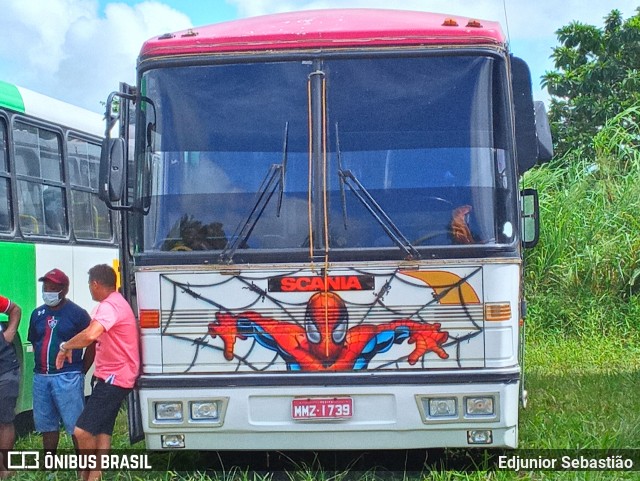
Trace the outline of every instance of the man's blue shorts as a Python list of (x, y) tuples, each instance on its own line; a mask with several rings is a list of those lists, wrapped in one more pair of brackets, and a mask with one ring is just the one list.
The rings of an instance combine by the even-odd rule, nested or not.
[(55, 374), (35, 374), (33, 386), (33, 411), (35, 428), (39, 433), (59, 431), (61, 419), (67, 432), (72, 435), (78, 418), (84, 407), (84, 375), (80, 372), (66, 372)]

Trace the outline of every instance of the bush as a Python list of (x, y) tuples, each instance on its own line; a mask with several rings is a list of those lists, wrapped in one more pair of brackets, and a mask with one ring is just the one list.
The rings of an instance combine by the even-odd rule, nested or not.
[[(540, 194), (541, 220), (541, 233), (539, 245), (526, 254), (527, 297), (530, 302), (531, 314), (545, 315), (544, 323), (567, 332), (578, 332), (588, 328), (600, 330), (610, 324), (625, 329), (638, 328), (638, 292), (640, 288), (640, 130), (639, 122), (640, 108), (636, 107), (625, 111), (609, 121), (593, 140), (595, 158), (587, 158), (579, 151), (571, 151), (561, 158), (526, 173), (524, 182), (537, 188)], [(606, 316), (617, 318), (608, 321)]]

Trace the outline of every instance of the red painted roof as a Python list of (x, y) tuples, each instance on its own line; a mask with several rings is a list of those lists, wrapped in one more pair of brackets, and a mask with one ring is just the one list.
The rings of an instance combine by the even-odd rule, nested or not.
[[(498, 22), (479, 20), (474, 25), (474, 19), (447, 15), (413, 11), (374, 9), (326, 9), (283, 13), (242, 19), (205, 26), (150, 39), (143, 45), (140, 55), (142, 59), (157, 56), (272, 50), (376, 46), (504, 44), (505, 39)], [(453, 19), (458, 26), (445, 26), (446, 19)]]

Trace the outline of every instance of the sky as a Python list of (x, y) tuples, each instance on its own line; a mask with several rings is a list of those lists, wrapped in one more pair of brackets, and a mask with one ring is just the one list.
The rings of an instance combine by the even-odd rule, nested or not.
[(633, 15), (640, 4), (640, 0), (407, 0), (393, 2), (389, 0), (95, 0), (0, 0), (0, 79), (98, 112), (103, 112), (103, 104), (110, 92), (118, 89), (120, 80), (134, 85), (136, 60), (143, 42), (150, 38), (168, 32), (246, 17), (287, 11), (329, 8), (390, 8), (427, 11), (498, 21), (508, 36), (512, 53), (524, 59), (530, 66), (535, 99), (547, 102), (549, 96), (540, 86), (541, 77), (547, 71), (553, 70), (552, 49), (559, 45), (555, 31), (573, 21), (603, 27), (604, 19), (611, 10), (619, 9), (625, 19)]

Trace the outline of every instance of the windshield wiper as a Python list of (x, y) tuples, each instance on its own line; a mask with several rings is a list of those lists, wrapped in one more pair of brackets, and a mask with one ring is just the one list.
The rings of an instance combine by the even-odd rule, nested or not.
[[(346, 195), (344, 185), (346, 184), (340, 175), (340, 193), (342, 210), (343, 220), (344, 229), (347, 230), (347, 216)], [(336, 142), (337, 154), (338, 168), (339, 172), (343, 172), (341, 149), (340, 145), (338, 124), (336, 121), (336, 133)]]
[(276, 191), (279, 190), (279, 198), (276, 217), (280, 217), (283, 196), (287, 161), (288, 127), (288, 121), (285, 126), (282, 164), (271, 164), (256, 194), (256, 199), (249, 213), (245, 219), (239, 223), (232, 237), (233, 241), (228, 244), (219, 256), (220, 262), (230, 262), (238, 248), (245, 245), (262, 215)]
[(420, 259), (420, 254), (394, 223), (382, 208), (359, 181), (352, 171), (343, 169), (340, 167), (339, 171), (340, 181), (348, 187), (368, 211), (380, 225), (392, 241), (411, 259)]
[(340, 180), (340, 190), (344, 228), (347, 229), (347, 217), (346, 196), (344, 186), (347, 185), (352, 192), (380, 225), (392, 241), (406, 254), (408, 258), (416, 259), (420, 259), (420, 254), (406, 237), (402, 233), (382, 208), (360, 182), (352, 171), (344, 169), (342, 165), (342, 157), (339, 136), (338, 122), (336, 125), (336, 144), (339, 176)]
[(277, 217), (280, 216), (282, 204), (285, 185), (285, 177), (287, 165), (288, 149), (288, 127), (289, 123), (287, 121), (285, 124), (285, 128), (283, 146), (283, 154), (281, 166), (280, 171), (279, 194), (278, 204), (277, 211)]

